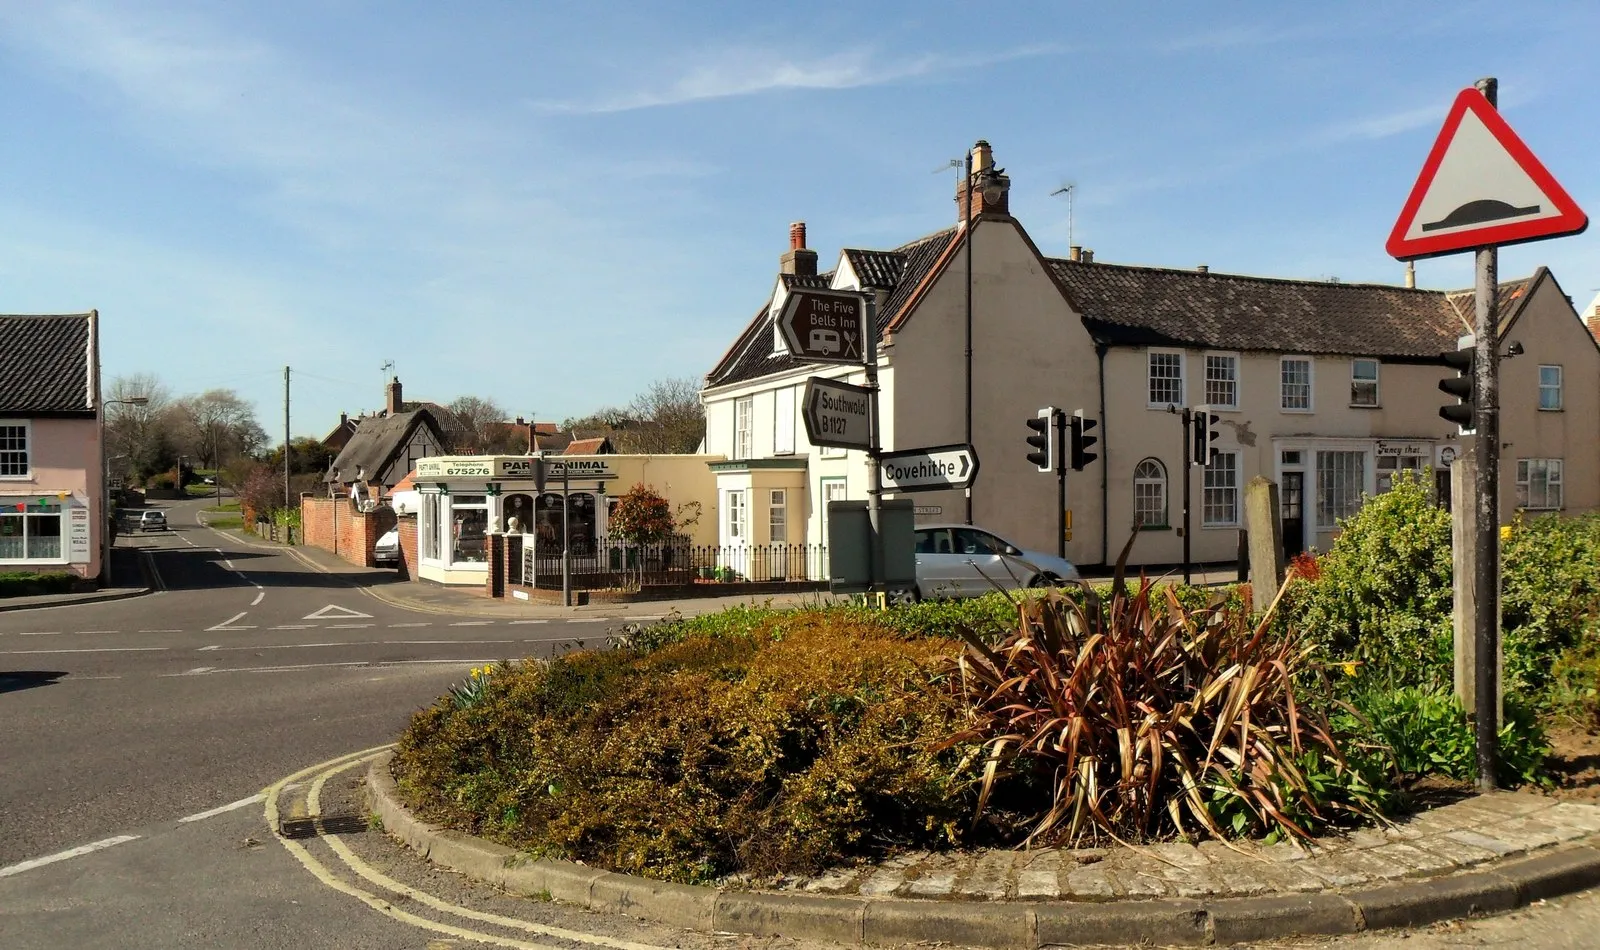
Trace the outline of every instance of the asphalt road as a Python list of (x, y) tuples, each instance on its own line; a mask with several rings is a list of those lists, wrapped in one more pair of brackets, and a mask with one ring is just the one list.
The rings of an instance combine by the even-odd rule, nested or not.
[[(547, 654), (575, 640), (602, 641), (606, 622), (463, 620), (396, 609), (277, 550), (259, 549), (197, 525), (198, 502), (170, 506), (171, 532), (123, 542), (148, 549), (166, 591), (126, 601), (0, 614), (0, 946), (7, 949), (240, 947), (443, 948), (483, 943), (554, 950), (748, 947), (757, 950), (813, 950), (809, 944), (704, 935), (507, 896), (432, 868), (365, 824), (356, 752), (392, 742), (414, 710), (431, 702), (470, 667), (495, 659)], [(1586, 894), (1503, 918), (1444, 927), (1411, 936), (1372, 935), (1303, 944), (1357, 949), (1485, 946), (1586, 947), (1600, 924), (1600, 895)], [(321, 778), (326, 815), (343, 817), (343, 842), (323, 836), (297, 845), (275, 839), (264, 816), (263, 790), (289, 779), (281, 788), (286, 817), (306, 814)], [(427, 900), (374, 885), (372, 872), (427, 893)]]

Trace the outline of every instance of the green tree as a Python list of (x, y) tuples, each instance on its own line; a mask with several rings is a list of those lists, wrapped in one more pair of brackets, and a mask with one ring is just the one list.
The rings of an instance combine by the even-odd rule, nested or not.
[(631, 544), (653, 544), (665, 542), (671, 538), (675, 526), (670, 503), (651, 487), (639, 482), (619, 498), (609, 518), (609, 534)]

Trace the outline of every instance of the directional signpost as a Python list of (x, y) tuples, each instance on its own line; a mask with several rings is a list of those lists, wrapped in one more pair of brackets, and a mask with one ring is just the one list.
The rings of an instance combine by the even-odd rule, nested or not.
[[(1589, 223), (1585, 214), (1497, 112), (1497, 80), (1487, 77), (1458, 95), (1385, 244), (1389, 254), (1403, 261), (1469, 250), (1476, 253), (1474, 355), (1469, 362), (1473, 376), (1471, 394), (1476, 465), (1471, 602), (1475, 611), (1470, 639), (1457, 629), (1457, 650), (1473, 645), (1473, 708), (1479, 788), (1489, 791), (1495, 787), (1499, 692), (1499, 524), (1498, 246), (1582, 232)], [(1454, 583), (1461, 592), (1469, 580), (1458, 576)]]
[(865, 300), (859, 293), (798, 289), (790, 292), (777, 323), (791, 354), (804, 361), (860, 364), (865, 361), (864, 349), (866, 318)]
[(807, 380), (803, 398), (802, 419), (810, 444), (872, 451), (875, 447), (870, 407), (874, 390), (820, 377), (812, 377)]
[(884, 488), (898, 492), (908, 492), (942, 490), (960, 490), (970, 487), (978, 472), (978, 457), (971, 445), (958, 444), (886, 453), (879, 455), (879, 465)]

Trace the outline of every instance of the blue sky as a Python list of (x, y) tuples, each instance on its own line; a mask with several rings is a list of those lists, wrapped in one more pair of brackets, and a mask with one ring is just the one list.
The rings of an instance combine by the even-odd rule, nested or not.
[[(339, 415), (381, 405), (382, 364), (392, 359), (411, 399), (490, 396), (513, 412), (557, 419), (625, 401), (655, 377), (705, 373), (769, 291), (791, 220), (804, 220), (826, 266), (841, 246), (892, 247), (952, 222), (954, 174), (934, 171), (984, 137), (1012, 178), (1012, 208), (1047, 254), (1066, 254), (1067, 206), (1052, 190), (1075, 182), (1074, 237), (1101, 260), (1268, 275), (1400, 282), (1403, 267), (1384, 254), (1383, 243), (1456, 91), (1484, 74), (1500, 78), (1502, 113), (1586, 211), (1600, 215), (1600, 70), (1592, 51), (1600, 10), (1594, 3), (1317, 4), (955, 3), (412, 3), (347, 0), (260, 3), (0, 2), (0, 313), (101, 310), (105, 375), (153, 371), (179, 393), (230, 386), (255, 403), (270, 432), (281, 428), (282, 366), (295, 367), (294, 433), (322, 435)], [(1516, 277), (1546, 263), (1581, 307), (1600, 289), (1600, 227), (1580, 236), (1504, 250), (1501, 274)], [(1467, 287), (1471, 261), (1462, 256), (1418, 263), (1422, 286)]]

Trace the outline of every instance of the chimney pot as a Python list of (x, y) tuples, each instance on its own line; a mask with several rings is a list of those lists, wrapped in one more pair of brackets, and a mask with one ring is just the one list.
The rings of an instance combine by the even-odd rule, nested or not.
[(790, 226), (790, 249), (780, 257), (780, 273), (799, 276), (817, 276), (818, 256), (816, 252), (807, 248), (806, 226), (804, 222), (793, 222)]
[(1196, 269), (1198, 273), (1204, 274), (1209, 273), (1209, 266), (1206, 264), (1199, 264)]
[(1082, 251), (1082, 263), (1093, 263), (1094, 259), (1094, 253), (1092, 249), (1087, 249), (1087, 248)]
[(1078, 245), (1071, 245), (1069, 248), (1069, 260), (1075, 262), (1081, 262), (1082, 256), (1082, 247)]
[(807, 245), (806, 224), (802, 221), (795, 222), (790, 225), (790, 250), (796, 250), (806, 249)]
[(1406, 263), (1404, 286), (1409, 289), (1415, 289), (1416, 285), (1416, 277), (1414, 260)]

